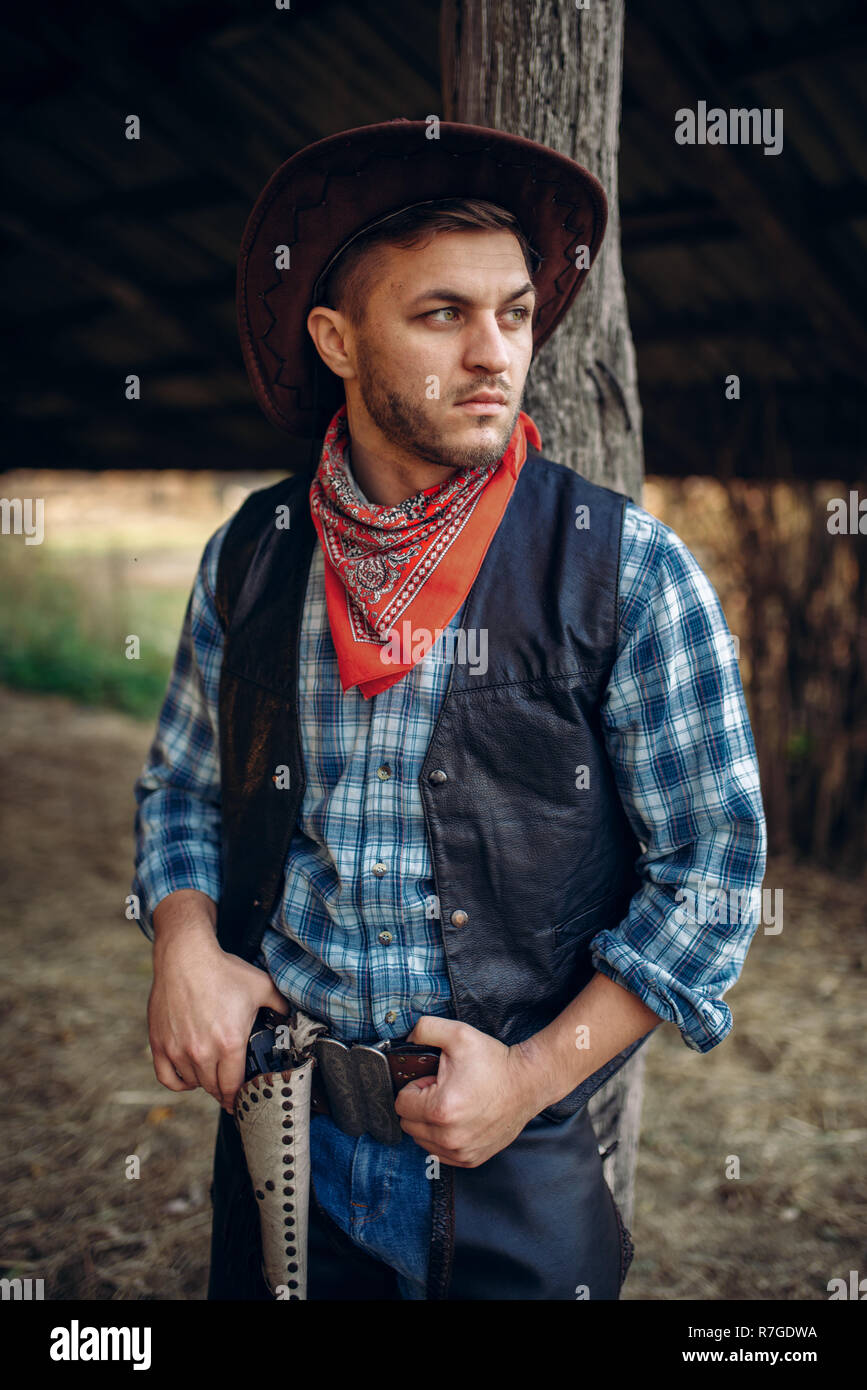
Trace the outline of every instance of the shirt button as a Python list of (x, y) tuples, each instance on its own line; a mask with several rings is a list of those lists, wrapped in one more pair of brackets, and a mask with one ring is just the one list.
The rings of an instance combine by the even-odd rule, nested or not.
[(468, 921), (468, 914), (462, 910), (455, 910), (451, 915), (450, 920), (452, 924), (457, 927), (464, 927)]
[(378, 938), (381, 944), (386, 945), (390, 944), (393, 939), (393, 935), (388, 931), (383, 931), (379, 933)]
[(382, 781), (387, 780), (391, 775), (391, 767), (386, 762), (377, 769), (377, 776)]
[(428, 781), (433, 784), (442, 784), (448, 781), (448, 777), (445, 771), (441, 769), (435, 769), (428, 776)]
[(394, 1011), (388, 1011), (385, 1015), (385, 1022), (389, 1024), (394, 1024), (397, 1019), (397, 1013)]
[(378, 877), (384, 876), (388, 870), (388, 865), (382, 861), (378, 861), (373, 866), (372, 872)]

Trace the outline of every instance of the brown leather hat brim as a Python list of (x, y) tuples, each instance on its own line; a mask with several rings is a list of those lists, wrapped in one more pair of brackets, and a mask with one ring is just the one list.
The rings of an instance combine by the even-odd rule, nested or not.
[[(344, 397), (342, 381), (322, 365), (305, 325), (317, 279), (337, 250), (360, 228), (411, 203), (447, 197), (477, 197), (495, 202), (515, 215), (532, 246), (544, 259), (534, 278), (538, 298), (533, 322), (534, 352), (550, 337), (576, 296), (588, 271), (575, 265), (579, 247), (588, 246), (591, 265), (601, 244), (607, 220), (607, 197), (595, 177), (571, 159), (524, 138), (481, 127), (440, 121), (438, 139), (429, 139), (426, 121), (397, 120), (341, 132), (302, 149), (274, 173), (257, 201), (246, 226), (239, 258), (237, 297), (240, 337), (245, 364), (258, 402), (273, 424), (297, 438), (320, 437)], [(277, 247), (289, 247), (289, 268), (276, 270)], [(314, 416), (314, 374), (318, 380), (317, 410)]]

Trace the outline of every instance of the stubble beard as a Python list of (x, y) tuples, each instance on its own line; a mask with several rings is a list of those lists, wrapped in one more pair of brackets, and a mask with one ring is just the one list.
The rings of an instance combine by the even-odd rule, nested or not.
[[(357, 367), (359, 392), (367, 412), (379, 430), (393, 443), (419, 460), (451, 469), (484, 466), (497, 462), (504, 454), (518, 419), (521, 407), (519, 401), (506, 425), (500, 425), (501, 417), (493, 417), (495, 426), (502, 431), (493, 443), (486, 441), (468, 445), (446, 445), (435, 434), (430, 420), (417, 400), (401, 396), (398, 392), (380, 389), (374, 368), (369, 369), (367, 364), (372, 360), (366, 352), (361, 352)], [(472, 416), (480, 431), (491, 423), (492, 417)]]

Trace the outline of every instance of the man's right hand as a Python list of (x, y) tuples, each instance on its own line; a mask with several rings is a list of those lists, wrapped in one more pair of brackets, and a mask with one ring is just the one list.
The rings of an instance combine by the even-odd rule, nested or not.
[(171, 1091), (183, 1091), (203, 1087), (231, 1114), (235, 1096), (243, 1081), (247, 1041), (259, 1007), (269, 1007), (286, 1014), (289, 1006), (266, 972), (221, 949), (216, 939), (216, 904), (207, 895), (193, 890), (180, 890), (161, 900), (154, 912), (154, 980), (148, 1004), (149, 1037), (157, 1080)]

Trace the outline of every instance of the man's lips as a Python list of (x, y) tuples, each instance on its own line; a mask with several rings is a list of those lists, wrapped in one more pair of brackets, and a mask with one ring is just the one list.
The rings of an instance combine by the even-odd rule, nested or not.
[(481, 392), (464, 401), (457, 403), (456, 408), (464, 409), (467, 413), (480, 414), (498, 414), (506, 408), (505, 396), (498, 392)]

